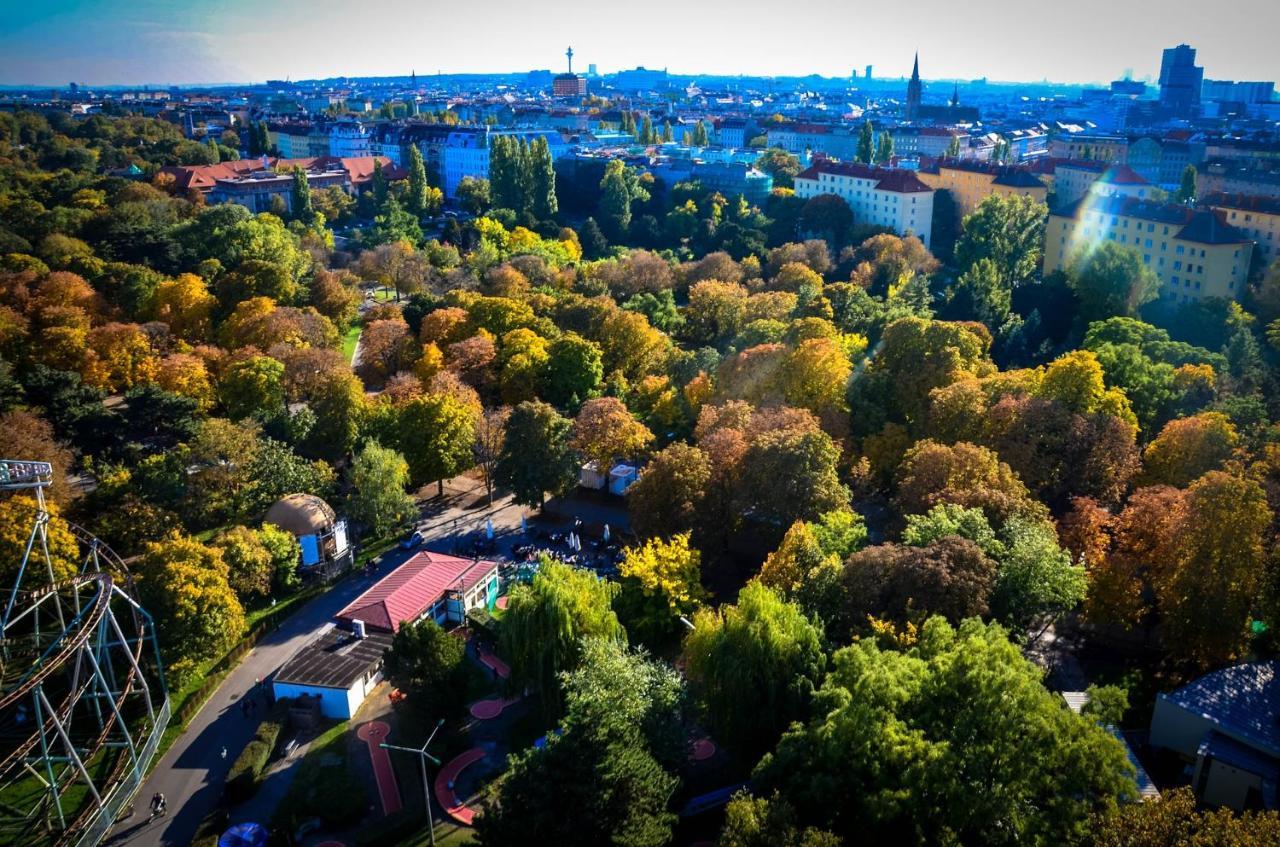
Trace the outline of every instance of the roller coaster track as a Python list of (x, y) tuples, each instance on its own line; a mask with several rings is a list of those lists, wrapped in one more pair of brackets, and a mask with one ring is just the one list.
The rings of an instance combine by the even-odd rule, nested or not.
[[(0, 595), (0, 797), (0, 843), (89, 846), (100, 842), (121, 810), (138, 790), (168, 721), (169, 713), (154, 624), (134, 598), (133, 582), (125, 563), (110, 547), (83, 528), (53, 516), (44, 504), (44, 490), (52, 481), (52, 469), (45, 463), (0, 461), (0, 490), (35, 494), (31, 530), (11, 588)], [(78, 575), (57, 580), (49, 546), (50, 523), (73, 536), (82, 556)]]

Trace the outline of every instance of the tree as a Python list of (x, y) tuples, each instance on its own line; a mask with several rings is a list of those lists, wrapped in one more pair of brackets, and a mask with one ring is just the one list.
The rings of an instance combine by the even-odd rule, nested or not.
[(428, 191), (430, 187), (427, 181), (426, 171), (421, 152), (416, 144), (410, 144), (408, 148), (409, 160), (408, 165), (409, 183), (405, 198), (407, 211), (420, 218), (428, 213)]
[(405, 210), (394, 196), (389, 196), (379, 208), (379, 213), (374, 217), (373, 225), (365, 236), (365, 242), (370, 246), (392, 244), (403, 241), (411, 245), (418, 245), (424, 240), (418, 219), (413, 214)]
[(926, 621), (915, 644), (904, 650), (881, 649), (875, 639), (864, 639), (835, 653), (833, 667), (809, 723), (788, 730), (774, 753), (767, 754), (756, 769), (752, 783), (761, 791), (779, 790), (802, 820), (857, 843), (932, 844), (1078, 844), (1089, 834), (1092, 815), (1113, 810), (1118, 800), (1134, 798), (1136, 792), (1123, 745), (1092, 720), (1063, 708), (1060, 697), (1043, 687), (1041, 670), (1024, 658), (1002, 628), (970, 619), (955, 629), (940, 617)]
[[(47, 542), (34, 532), (39, 508), (36, 499), (26, 494), (16, 494), (0, 500), (0, 579), (11, 588), (29, 543), (34, 544), (26, 574), (23, 579), (22, 590), (31, 590), (50, 583), (76, 576), (81, 563), (80, 548), (57, 503), (46, 501), (45, 510), (50, 516), (46, 524)], [(42, 544), (47, 545), (52, 574), (43, 566)]]
[(883, 130), (878, 134), (877, 146), (875, 154), (875, 160), (876, 164), (886, 164), (890, 163), (894, 155), (894, 148), (892, 135), (887, 130)]
[(1086, 598), (1087, 585), (1084, 567), (1073, 563), (1070, 553), (1058, 547), (1056, 534), (1051, 524), (1015, 516), (1004, 525), (1002, 536), (1005, 552), (1001, 558), (992, 603), (993, 612), (1013, 627), (1024, 628), (1040, 619), (1056, 617), (1074, 608)]
[(561, 674), (576, 667), (580, 658), (584, 638), (595, 637), (625, 642), (625, 633), (611, 607), (619, 591), (617, 584), (603, 580), (590, 571), (577, 569), (545, 557), (531, 584), (517, 586), (511, 591), (500, 634), (501, 648), (511, 665), (510, 687), (517, 691), (530, 687), (541, 694), (544, 713), (550, 718), (559, 715), (562, 707)]
[(773, 177), (775, 188), (792, 188), (794, 184), (794, 179), (802, 170), (799, 159), (791, 153), (779, 148), (770, 148), (760, 155), (755, 163), (756, 167)]
[(963, 442), (948, 446), (924, 439), (912, 446), (906, 453), (898, 469), (896, 504), (902, 514), (921, 514), (940, 504), (950, 503), (964, 507), (981, 509), (993, 526), (1000, 527), (1014, 515), (1038, 517), (1044, 514), (1044, 507), (1033, 500), (1026, 487), (1008, 465), (989, 449)]
[(1172, 564), (1156, 571), (1152, 579), (1163, 625), (1166, 646), (1176, 659), (1202, 669), (1236, 660), (1247, 644), (1247, 623), (1264, 576), (1265, 562), (1263, 535), (1273, 518), (1261, 486), (1255, 481), (1212, 470), (1193, 483), (1186, 492), (1186, 518), (1177, 535), (1176, 558)]
[(409, 467), (403, 456), (397, 451), (382, 447), (375, 441), (369, 440), (352, 462), (349, 478), (352, 491), (348, 501), (347, 514), (370, 530), (374, 536), (385, 536), (401, 525), (415, 513), (415, 502), (404, 490), (409, 482)]
[(1190, 787), (1167, 789), (1158, 799), (1122, 805), (1099, 817), (1095, 825), (1092, 847), (1167, 847), (1171, 845), (1217, 845), (1221, 847), (1259, 847), (1280, 842), (1280, 814), (1275, 811), (1249, 811), (1238, 813), (1228, 808), (1202, 809)]
[(601, 194), (599, 204), (599, 215), (611, 237), (617, 239), (624, 237), (630, 228), (632, 213), (632, 203), (649, 199), (649, 193), (641, 183), (635, 169), (626, 165), (619, 159), (612, 159), (606, 165), (605, 172), (600, 184)]
[(856, 156), (856, 161), (869, 165), (874, 161), (874, 131), (870, 120), (866, 120), (860, 130)]
[(707, 129), (705, 124), (700, 118), (696, 123), (693, 131), (692, 142), (692, 146), (699, 147), (705, 147), (709, 145), (709, 138)]
[(811, 827), (801, 828), (796, 824), (794, 811), (788, 803), (776, 793), (769, 799), (755, 797), (741, 790), (730, 800), (725, 810), (725, 821), (717, 843), (718, 847), (840, 847), (844, 843), (833, 834)]
[(300, 543), (291, 533), (272, 524), (263, 523), (257, 531), (258, 540), (269, 553), (272, 563), (272, 586), (275, 592), (290, 593), (301, 587), (302, 579), (299, 566), (301, 555)]
[(635, 459), (654, 439), (653, 433), (636, 419), (620, 400), (614, 397), (601, 397), (585, 402), (574, 422), (570, 445), (581, 453), (586, 461), (595, 463), (600, 473), (605, 474), (611, 469), (615, 458)]
[(540, 220), (549, 220), (558, 213), (558, 203), (555, 186), (556, 178), (553, 161), (547, 140), (539, 135), (530, 146), (531, 164), (531, 213)]
[(205, 662), (221, 657), (243, 634), (245, 623), (243, 608), (228, 582), (228, 568), (220, 550), (205, 545), (193, 538), (176, 534), (164, 540), (148, 544), (136, 567), (141, 602), (156, 619), (158, 633), (169, 658), (167, 672), (179, 680), (186, 678)]
[(970, 316), (992, 328), (999, 329), (1008, 318), (1012, 302), (1012, 291), (1000, 277), (999, 270), (994, 260), (984, 257), (975, 261), (958, 279), (951, 293), (952, 299), (961, 315)]
[(954, 623), (966, 618), (986, 615), (998, 567), (973, 541), (953, 535), (929, 541), (925, 546), (905, 546), (887, 544), (866, 548), (849, 557), (842, 578), (845, 601), (840, 609), (854, 631), (866, 631), (869, 618), (908, 627), (917, 626), (931, 615), (939, 615)]
[(1147, 447), (1144, 453), (1143, 483), (1151, 485), (1166, 485), (1185, 487), (1208, 471), (1219, 469), (1231, 458), (1240, 442), (1235, 426), (1221, 412), (1205, 412), (1200, 414), (1171, 421), (1165, 425), (1158, 435)]
[(753, 438), (746, 449), (740, 474), (740, 491), (745, 513), (751, 516), (772, 540), (777, 539), (795, 520), (814, 520), (824, 513), (847, 507), (850, 493), (840, 481), (837, 469), (839, 449), (829, 435), (817, 428), (817, 426), (783, 427), (762, 432)]
[(254, 356), (235, 363), (228, 368), (219, 385), (219, 397), (231, 420), (250, 418), (263, 422), (277, 419), (285, 412), (284, 365), (276, 359), (266, 356)]
[(619, 610), (630, 633), (644, 643), (656, 644), (681, 630), (680, 617), (691, 615), (707, 596), (700, 582), (700, 553), (689, 546), (689, 532), (672, 535), (667, 541), (657, 537), (626, 549), (619, 567), (623, 587), (619, 602)]
[(475, 823), (481, 845), (565, 845), (571, 847), (611, 844), (623, 847), (660, 847), (670, 842), (676, 817), (667, 806), (679, 783), (671, 773), (685, 753), (681, 721), (684, 695), (679, 675), (665, 666), (610, 639), (591, 638), (584, 642), (579, 669), (563, 675), (568, 707), (559, 731), (548, 734), (546, 744), (513, 755), (493, 804)]
[(558, 414), (552, 406), (538, 401), (527, 401), (516, 406), (507, 421), (503, 446), (495, 469), (497, 481), (511, 489), (517, 503), (541, 508), (547, 493), (558, 494), (568, 490), (578, 478), (578, 463), (569, 446), (569, 435), (574, 423)]
[(953, 134), (951, 138), (944, 156), (949, 159), (954, 159), (959, 158), (961, 150), (960, 137)]
[(1182, 172), (1180, 185), (1175, 197), (1175, 202), (1186, 204), (1190, 204), (1195, 202), (1197, 194), (1197, 170), (1194, 165), (1188, 164)]
[(264, 597), (270, 594), (274, 572), (271, 553), (253, 530), (243, 526), (235, 526), (221, 532), (213, 541), (212, 545), (220, 551), (228, 569), (228, 583), (242, 601), (252, 597)]
[(588, 340), (573, 332), (568, 332), (553, 340), (547, 349), (548, 357), (544, 378), (543, 395), (547, 401), (561, 408), (573, 408), (594, 395), (603, 377), (603, 365), (600, 347), (594, 342)]
[(480, 215), (489, 209), (491, 203), (490, 192), (491, 188), (489, 180), (481, 178), (469, 177), (463, 177), (459, 182), (455, 192), (455, 196), (460, 206), (466, 211), (473, 215)]
[(493, 409), (486, 409), (477, 422), (475, 442), (473, 448), (475, 463), (482, 473), (489, 505), (493, 503), (494, 486), (497, 479), (499, 465), (505, 445), (506, 429), (511, 413), (509, 406)]
[(844, 199), (834, 194), (821, 194), (807, 200), (801, 208), (798, 223), (799, 228), (802, 232), (820, 236), (837, 247), (844, 243), (854, 222), (852, 210)]
[(1105, 240), (1090, 252), (1075, 259), (1068, 269), (1068, 282), (1080, 304), (1081, 317), (1088, 321), (1102, 320), (1115, 316), (1133, 317), (1140, 306), (1154, 299), (1158, 294), (1159, 279), (1136, 250)]
[(410, 399), (399, 411), (397, 433), (398, 446), (408, 464), (410, 480), (415, 484), (437, 481), (438, 495), (443, 497), (445, 481), (470, 467), (475, 436), (475, 411), (454, 395), (441, 393), (421, 395)]
[(692, 690), (715, 734), (743, 761), (752, 761), (762, 752), (769, 749), (791, 721), (806, 717), (810, 700), (825, 670), (826, 659), (821, 646), (822, 630), (806, 618), (798, 605), (784, 601), (780, 595), (756, 581), (744, 586), (735, 605), (697, 612), (684, 645), (683, 656)]
[(1029, 196), (992, 194), (985, 198), (975, 211), (964, 218), (962, 233), (955, 246), (955, 260), (958, 267), (967, 271), (981, 259), (990, 259), (995, 265), (1002, 287), (1007, 289), (1016, 287), (1031, 278), (1040, 264), (1048, 207)]
[(707, 455), (697, 447), (678, 442), (670, 445), (654, 455), (639, 480), (628, 489), (627, 505), (633, 531), (642, 539), (687, 532), (693, 529), (710, 479), (711, 469)]
[(299, 166), (294, 166), (292, 173), (293, 181), (291, 195), (291, 212), (294, 219), (309, 223), (314, 219), (315, 211), (312, 200), (312, 193), (306, 172)]
[(796, 521), (785, 534), (777, 549), (768, 555), (757, 578), (762, 584), (776, 591), (784, 598), (798, 603), (815, 619), (829, 625), (840, 612), (840, 602), (838, 582), (841, 560), (821, 546), (811, 525), (804, 521)]
[(424, 618), (417, 621), (402, 624), (394, 635), (384, 660), (387, 678), (395, 687), (407, 695), (409, 704), (424, 718), (450, 718), (460, 711), (466, 700), (468, 689), (468, 673), (465, 642), (444, 631), (434, 619)]

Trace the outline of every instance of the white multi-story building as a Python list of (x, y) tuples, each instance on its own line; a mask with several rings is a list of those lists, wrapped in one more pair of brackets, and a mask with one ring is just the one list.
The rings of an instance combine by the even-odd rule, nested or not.
[(856, 225), (876, 225), (890, 228), (899, 235), (916, 235), (926, 246), (930, 246), (934, 191), (911, 170), (874, 167), (858, 163), (819, 161), (795, 178), (795, 196), (807, 199), (825, 194), (832, 194), (844, 199), (852, 211)]
[(364, 125), (356, 121), (339, 121), (330, 127), (329, 138), (330, 146), (329, 155), (338, 158), (348, 158), (367, 157), (372, 155), (370, 144), (370, 134)]

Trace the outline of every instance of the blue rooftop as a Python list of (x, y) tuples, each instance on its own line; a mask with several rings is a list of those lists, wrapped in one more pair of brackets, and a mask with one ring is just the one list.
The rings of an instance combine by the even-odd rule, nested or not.
[(1273, 756), (1280, 757), (1280, 661), (1245, 663), (1213, 672), (1165, 696), (1170, 701), (1215, 723), (1221, 732), (1249, 742)]

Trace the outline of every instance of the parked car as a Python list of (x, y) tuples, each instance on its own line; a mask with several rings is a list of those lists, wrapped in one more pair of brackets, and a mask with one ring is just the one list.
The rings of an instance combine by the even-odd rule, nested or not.
[(415, 531), (400, 542), (400, 547), (405, 550), (412, 549), (420, 545), (424, 542), (424, 538), (421, 532)]

